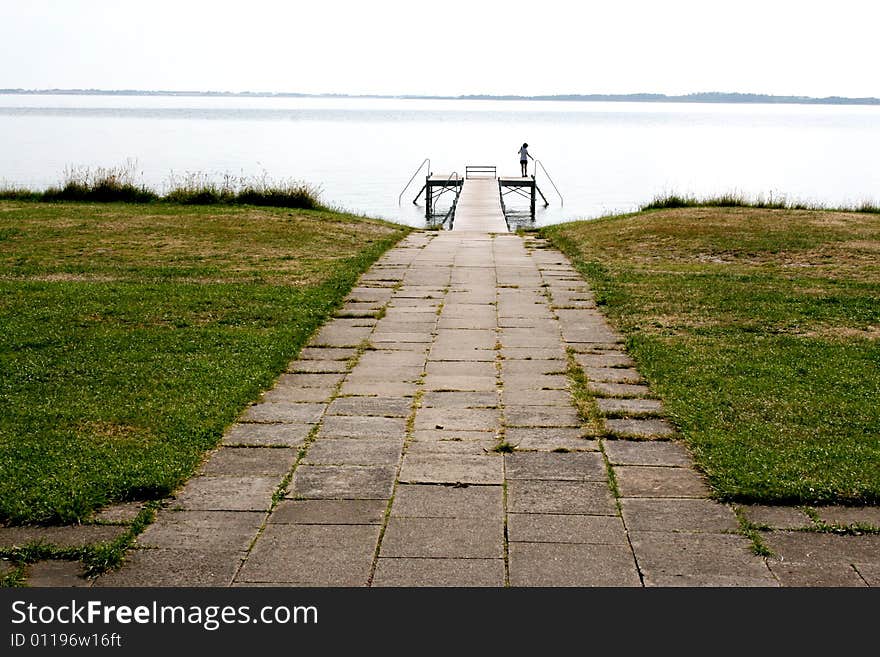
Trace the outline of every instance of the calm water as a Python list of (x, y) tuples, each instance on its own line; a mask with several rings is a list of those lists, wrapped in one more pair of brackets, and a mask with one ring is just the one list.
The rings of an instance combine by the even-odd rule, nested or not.
[(68, 96), (0, 95), (0, 184), (41, 188), (60, 182), (66, 166), (117, 166), (134, 159), (145, 183), (164, 192), (173, 173), (202, 172), (219, 179), (225, 174), (297, 179), (319, 186), (326, 203), (356, 212), (416, 225), (423, 223), (423, 209), (410, 203), (420, 186), (416, 180), (398, 207), (398, 196), (420, 162), (429, 157), (434, 173), (463, 172), (466, 164), (497, 165), (500, 175), (518, 175), (518, 147), (526, 140), (533, 155), (542, 161), (565, 199), (563, 204), (541, 171), (537, 183), (552, 204), (536, 218), (539, 225), (630, 210), (664, 193), (707, 195), (734, 192), (835, 205), (880, 202), (880, 107), (550, 102), (428, 100)]

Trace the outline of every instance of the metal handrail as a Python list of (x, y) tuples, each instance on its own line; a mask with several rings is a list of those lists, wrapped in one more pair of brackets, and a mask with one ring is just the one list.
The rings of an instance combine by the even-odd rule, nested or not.
[[(457, 171), (452, 171), (443, 184), (443, 186), (437, 196), (438, 200), (446, 191), (454, 191), (455, 197), (443, 220), (436, 225), (443, 226), (450, 218), (451, 214), (454, 222), (454, 211), (461, 192), (461, 185), (450, 186), (450, 181), (455, 180), (459, 180), (461, 177)], [(452, 226), (452, 222), (450, 222), (450, 229)]]
[(497, 169), (496, 165), (466, 165), (465, 179), (470, 179), (470, 172), (479, 173), (490, 173), (493, 175), (493, 179), (497, 178)]
[(398, 201), (398, 205), (400, 206), (402, 197), (413, 181), (425, 165), (427, 162), (428, 168), (428, 174), (430, 177), (430, 158), (425, 158), (416, 170), (407, 184), (400, 193)]
[[(441, 225), (445, 224), (452, 214), (454, 222), (454, 213), (461, 191), (461, 186), (456, 185), (454, 189), (455, 197)], [(443, 188), (438, 196), (438, 197), (450, 189), (449, 182), (454, 179), (459, 181), (460, 175), (455, 171), (453, 171), (446, 180)], [(450, 229), (452, 225), (450, 222)]]
[(541, 161), (536, 159), (535, 162), (535, 179), (537, 174), (537, 167), (540, 166), (543, 171), (545, 175), (551, 183), (560, 199), (560, 206), (563, 207), (564, 205), (564, 200), (562, 196), (554, 182), (544, 166)]

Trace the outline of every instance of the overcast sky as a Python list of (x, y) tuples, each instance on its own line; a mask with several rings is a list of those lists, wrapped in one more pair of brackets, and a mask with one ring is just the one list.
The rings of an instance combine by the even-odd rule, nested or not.
[(373, 0), (244, 0), (0, 0), (0, 88), (81, 88), (409, 94), (524, 94), (653, 92), (671, 94), (716, 91), (818, 96), (880, 96), (877, 32), (880, 27), (879, 0), (715, 0), (526, 0)]

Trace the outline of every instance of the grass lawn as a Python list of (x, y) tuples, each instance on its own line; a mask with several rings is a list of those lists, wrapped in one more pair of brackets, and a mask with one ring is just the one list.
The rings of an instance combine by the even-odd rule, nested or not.
[(880, 218), (875, 214), (742, 208), (687, 208), (654, 211), (545, 228), (542, 233), (570, 256), (595, 289), (598, 301), (613, 324), (627, 336), (628, 348), (691, 447), (719, 499), (747, 502), (819, 504), (823, 503), (880, 504)]
[(8, 202), (0, 204), (0, 523), (73, 522), (87, 518), (95, 509), (114, 501), (163, 498), (192, 473), (204, 451), (218, 443), (224, 429), (259, 392), (268, 387), (352, 286), (360, 273), (409, 230), (401, 226), (331, 212), (244, 207)]

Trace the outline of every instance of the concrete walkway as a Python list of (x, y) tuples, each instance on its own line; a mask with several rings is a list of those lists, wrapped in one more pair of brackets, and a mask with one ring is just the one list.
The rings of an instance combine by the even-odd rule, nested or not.
[[(709, 500), (706, 486), (615, 334), (595, 307), (588, 287), (561, 254), (537, 238), (456, 230), (437, 233), (414, 233), (365, 274), (336, 318), (329, 322), (260, 402), (248, 408), (200, 470), (141, 535), (122, 568), (97, 579), (95, 586), (506, 586), (766, 586), (815, 584), (878, 585), (879, 535), (847, 537), (778, 530), (767, 541), (782, 557), (757, 557), (732, 508)], [(606, 426), (587, 430), (570, 397), (572, 366), (587, 374)], [(797, 509), (774, 519), (797, 529)], [(813, 536), (826, 546), (816, 562)], [(756, 521), (770, 518), (774, 510), (757, 509)], [(835, 538), (855, 539), (828, 549)]]

